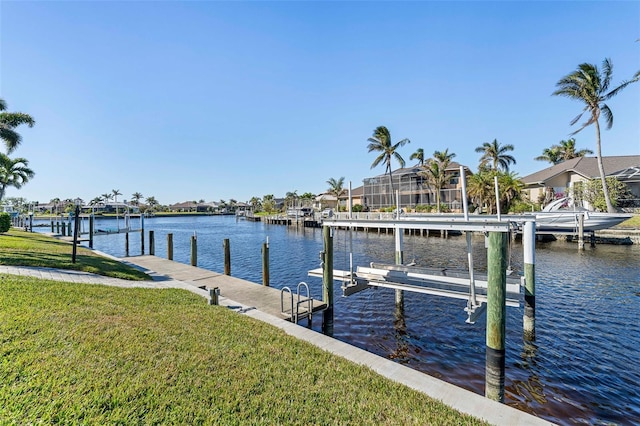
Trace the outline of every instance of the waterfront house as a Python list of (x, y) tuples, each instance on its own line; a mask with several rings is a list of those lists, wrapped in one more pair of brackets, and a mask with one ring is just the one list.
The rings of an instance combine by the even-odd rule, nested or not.
[[(392, 174), (394, 190), (399, 191), (400, 207), (413, 209), (418, 205), (436, 205), (436, 189), (429, 185), (428, 180), (419, 174), (423, 169), (418, 166), (394, 170)], [(377, 176), (363, 179), (363, 186), (362, 204), (368, 209), (375, 210), (395, 205), (395, 195), (391, 193), (391, 187), (388, 174), (382, 174)], [(440, 202), (449, 206), (452, 211), (460, 211), (462, 204), (462, 182), (460, 178), (460, 167), (462, 166), (466, 176), (472, 175), (471, 169), (456, 162), (451, 162), (446, 170), (450, 178), (441, 191)]]
[[(522, 178), (525, 185), (524, 192), (531, 201), (545, 204), (554, 199), (569, 193), (571, 188), (578, 182), (583, 182), (600, 177), (597, 161), (597, 157), (578, 157), (551, 166)], [(636, 199), (640, 201), (640, 155), (631, 155), (627, 156), (612, 156), (602, 157), (606, 177), (615, 177), (626, 184)]]

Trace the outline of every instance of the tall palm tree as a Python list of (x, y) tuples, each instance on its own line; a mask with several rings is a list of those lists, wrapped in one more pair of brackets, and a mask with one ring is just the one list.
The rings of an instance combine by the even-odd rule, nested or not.
[(424, 151), (422, 148), (418, 148), (410, 157), (410, 161), (411, 160), (417, 159), (419, 161), (419, 165), (422, 166), (424, 165)]
[(583, 157), (588, 154), (593, 154), (593, 151), (587, 149), (583, 149), (576, 151), (576, 145), (575, 147), (576, 142), (574, 138), (569, 139), (560, 141), (559, 145), (563, 160), (568, 160), (579, 157)]
[[(391, 164), (391, 159), (394, 158), (397, 160), (401, 167), (405, 167), (405, 161), (397, 151), (398, 148), (410, 142), (410, 140), (406, 138), (399, 141), (393, 144), (391, 140), (391, 136), (389, 130), (384, 126), (378, 126), (374, 131), (372, 137), (368, 139), (368, 152), (378, 152), (380, 153), (372, 163), (371, 168), (378, 166), (382, 161), (386, 167), (386, 171), (389, 175), (389, 179), (392, 197), (393, 198), (395, 193), (393, 184)], [(398, 205), (397, 199), (394, 205)]]
[(502, 169), (505, 171), (509, 171), (509, 164), (516, 164), (515, 158), (507, 153), (514, 150), (514, 146), (511, 144), (500, 145), (496, 138), (491, 143), (486, 142), (481, 146), (476, 148), (475, 151), (483, 154), (480, 160), (480, 168), (490, 168), (494, 170)]
[(122, 193), (118, 190), (120, 189), (113, 189), (112, 192), (115, 204), (116, 202), (117, 204), (117, 199), (118, 195), (122, 195)]
[(546, 161), (551, 163), (555, 165), (563, 161), (563, 155), (559, 146), (558, 145), (554, 145), (549, 148), (544, 148), (542, 155), (534, 158), (534, 160), (541, 161)]
[(4, 154), (0, 154), (0, 201), (4, 196), (7, 187), (13, 187), (19, 189), (31, 179), (36, 174), (28, 166), (28, 161), (24, 158), (18, 158), (12, 159)]
[(7, 105), (4, 99), (0, 99), (0, 138), (5, 143), (7, 150), (7, 155), (14, 151), (21, 142), (22, 138), (14, 129), (22, 124), (26, 124), (32, 128), (36, 121), (28, 114), (17, 112), (16, 113), (6, 112)]
[(579, 101), (585, 104), (581, 113), (570, 122), (571, 127), (577, 123), (586, 112), (590, 116), (579, 128), (571, 134), (574, 135), (594, 123), (596, 131), (596, 155), (607, 211), (611, 213), (615, 211), (608, 190), (602, 158), (601, 149), (601, 139), (599, 118), (602, 113), (608, 130), (613, 126), (613, 115), (611, 110), (605, 102), (613, 97), (628, 85), (638, 80), (638, 74), (632, 80), (623, 82), (615, 88), (610, 90), (612, 74), (612, 63), (607, 57), (602, 64), (602, 72), (595, 64), (581, 63), (576, 70), (560, 79), (556, 84), (557, 89), (552, 95), (562, 96)]
[(139, 206), (140, 200), (145, 197), (139, 192), (134, 192), (132, 195), (132, 199), (133, 203), (137, 206)]
[(112, 198), (112, 194), (108, 193), (105, 193), (101, 195), (102, 200), (106, 203), (107, 202)]
[(344, 186), (344, 177), (340, 177), (337, 181), (335, 178), (331, 178), (325, 183), (329, 184), (328, 192), (336, 197), (336, 210), (338, 210), (339, 204), (339, 198), (343, 193), (345, 191)]

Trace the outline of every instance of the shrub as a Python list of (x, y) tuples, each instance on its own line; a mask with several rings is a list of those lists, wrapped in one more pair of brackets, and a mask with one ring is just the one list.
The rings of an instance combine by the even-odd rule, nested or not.
[(352, 206), (352, 211), (355, 212), (362, 212), (364, 207), (360, 204), (356, 204)]
[(5, 212), (1, 212), (3, 213), (0, 213), (0, 233), (4, 233), (8, 232), (11, 227), (11, 218), (9, 214)]

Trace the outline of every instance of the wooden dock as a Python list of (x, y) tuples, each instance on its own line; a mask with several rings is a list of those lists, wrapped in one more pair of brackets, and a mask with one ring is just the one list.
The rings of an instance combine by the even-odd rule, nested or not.
[[(226, 298), (268, 314), (291, 321), (292, 317), (290, 310), (291, 303), (288, 292), (284, 294), (284, 307), (287, 312), (283, 313), (281, 307), (281, 290), (265, 286), (216, 272), (149, 255), (126, 257), (121, 260), (163, 276), (190, 284), (198, 288), (218, 288), (220, 297)], [(312, 313), (319, 312), (327, 308), (326, 304), (319, 300), (313, 299)], [(298, 283), (286, 283), (295, 293)], [(300, 311), (299, 317), (304, 317), (307, 313)], [(301, 296), (301, 300), (307, 299)]]

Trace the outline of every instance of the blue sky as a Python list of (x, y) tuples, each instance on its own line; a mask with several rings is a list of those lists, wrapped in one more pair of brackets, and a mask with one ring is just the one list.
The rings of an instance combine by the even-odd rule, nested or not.
[[(10, 111), (28, 112), (37, 120), (35, 128), (19, 128), (24, 140), (13, 155), (27, 158), (37, 176), (20, 190), (8, 189), (7, 194), (45, 203), (54, 197), (90, 199), (117, 188), (127, 200), (137, 191), (164, 204), (200, 199), (245, 201), (268, 194), (283, 196), (289, 191), (320, 193), (328, 188), (327, 179), (343, 177), (357, 188), (365, 177), (384, 173), (383, 165), (371, 170), (374, 154), (367, 152), (367, 139), (378, 125), (388, 126), (394, 141), (407, 137), (412, 141), (399, 151), (406, 161), (420, 147), (429, 156), (436, 150), (450, 149), (457, 161), (476, 170), (479, 157), (474, 148), (493, 140), (514, 145), (517, 164), (511, 168), (522, 177), (547, 166), (533, 159), (544, 149), (570, 136), (569, 121), (581, 111), (581, 103), (551, 95), (558, 80), (584, 62), (599, 64), (608, 56), (614, 64), (614, 84), (631, 77), (640, 67), (640, 2), (453, 2), (222, 2), (0, 1), (0, 96), (6, 100)], [(602, 133), (603, 155), (640, 155), (640, 84), (629, 86), (608, 103), (614, 114), (614, 129)], [(576, 136), (578, 148), (595, 149), (595, 130), (589, 127)]]

